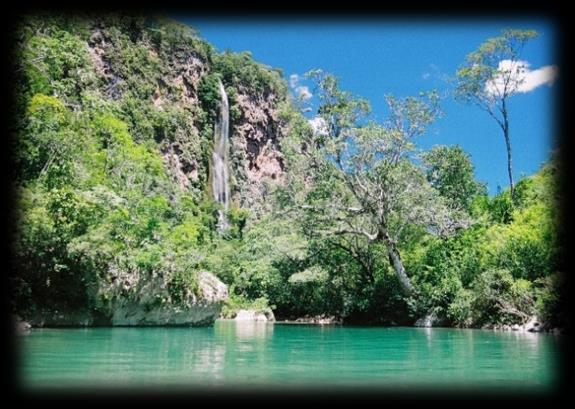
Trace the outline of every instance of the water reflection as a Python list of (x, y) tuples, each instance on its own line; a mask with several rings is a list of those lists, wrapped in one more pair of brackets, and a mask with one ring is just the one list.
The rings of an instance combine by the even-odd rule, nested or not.
[(240, 321), (235, 321), (234, 332), (235, 336), (240, 340), (261, 339), (270, 338), (273, 334), (274, 325), (266, 322)]

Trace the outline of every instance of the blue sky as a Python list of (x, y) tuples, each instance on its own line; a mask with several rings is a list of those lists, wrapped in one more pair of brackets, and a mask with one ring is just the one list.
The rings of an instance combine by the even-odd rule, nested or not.
[[(488, 38), (498, 36), (503, 28), (536, 29), (540, 36), (526, 45), (521, 58), (529, 63), (531, 70), (558, 63), (556, 40), (558, 34), (552, 22), (542, 19), (494, 19), (461, 21), (447, 20), (372, 19), (367, 21), (351, 20), (303, 20), (298, 22), (257, 20), (240, 20), (179, 16), (178, 20), (192, 26), (219, 51), (250, 51), (257, 61), (283, 70), (287, 81), (292, 73), (301, 76), (310, 69), (319, 68), (338, 76), (341, 88), (368, 99), (373, 107), (373, 119), (381, 121), (385, 114), (383, 95), (390, 93), (400, 97), (417, 94), (421, 91), (436, 89), (447, 96), (442, 100), (443, 115), (418, 142), (423, 150), (437, 144), (459, 144), (471, 155), (478, 180), (487, 183), (490, 194), (496, 193), (498, 185), (507, 188), (506, 154), (503, 136), (495, 121), (477, 107), (456, 102), (448, 91), (450, 87), (443, 78), (447, 75), (453, 75), (468, 54)], [(560, 85), (561, 66), (559, 76), (552, 86), (545, 84), (530, 91), (512, 96), (509, 105), (515, 179), (534, 173), (549, 156), (556, 144), (558, 132), (553, 113), (558, 108), (556, 94)], [(316, 102), (313, 96), (309, 102), (313, 107)], [(299, 86), (312, 85), (301, 80)]]

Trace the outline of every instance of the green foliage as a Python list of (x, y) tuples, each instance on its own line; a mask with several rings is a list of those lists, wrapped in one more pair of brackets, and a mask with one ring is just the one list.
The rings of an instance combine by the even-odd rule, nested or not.
[(238, 310), (253, 310), (257, 312), (264, 313), (270, 309), (269, 302), (266, 297), (262, 297), (254, 299), (247, 299), (241, 296), (232, 293), (224, 305), (221, 314), (223, 318), (234, 318)]
[(535, 281), (536, 288), (536, 310), (541, 319), (550, 326), (566, 327), (569, 323), (568, 316), (568, 309), (566, 304), (568, 288), (564, 274), (560, 273), (555, 273)]
[(513, 203), (511, 198), (509, 192), (506, 191), (499, 194), (489, 201), (488, 205), (489, 213), (491, 220), (495, 223), (500, 223), (507, 224), (512, 221), (513, 207)]
[(247, 222), (250, 215), (250, 211), (244, 208), (240, 208), (236, 206), (232, 206), (228, 213), (228, 219), (231, 225), (229, 233), (231, 237), (236, 238), (242, 240), (244, 231)]
[(510, 273), (506, 270), (487, 270), (479, 276), (473, 284), (474, 300), (473, 298), (472, 306), (475, 313), (474, 322), (478, 324), (491, 323), (508, 323), (525, 322), (534, 311), (534, 306), (532, 286), (531, 282), (522, 279), (514, 280)]
[(221, 74), (216, 73), (203, 76), (200, 82), (198, 90), (199, 90), (199, 95), (204, 111), (208, 112), (211, 117), (214, 118), (216, 117), (218, 110), (219, 102), (221, 99), (219, 88), (219, 83), (221, 80)]
[(77, 103), (80, 97), (80, 91), (95, 85), (96, 79), (85, 44), (78, 36), (58, 26), (52, 18), (48, 18), (46, 22), (39, 19), (29, 19), (29, 25), (22, 27), (22, 36), (27, 40), (18, 51), (18, 61), (21, 65), (20, 70), (21, 74), (24, 78), (21, 96), (27, 99), (36, 94), (54, 95), (60, 98), (69, 99), (72, 103)]
[[(456, 91), (458, 97), (467, 100), (474, 100), (479, 103), (494, 103), (497, 98), (504, 99), (516, 91), (521, 82), (512, 69), (503, 72), (499, 70), (499, 63), (504, 60), (518, 61), (522, 50), (527, 41), (537, 37), (537, 32), (533, 30), (516, 30), (506, 29), (500, 36), (488, 39), (480, 45), (478, 49), (467, 56), (466, 63), (457, 71), (458, 83)], [(503, 75), (507, 80), (505, 89), (500, 92), (499, 96), (490, 95), (484, 85), (498, 75)]]
[(473, 165), (469, 156), (459, 145), (450, 147), (446, 146), (435, 146), (431, 151), (427, 152), (423, 155), (423, 160), (426, 166), (427, 178), (433, 187), (438, 190), (441, 195), (447, 199), (452, 206), (462, 206), (465, 210), (469, 211), (473, 202), (478, 195), (485, 194), (485, 187), (481, 185), (475, 180)]
[(171, 278), (167, 285), (168, 290), (172, 302), (176, 304), (184, 303), (188, 298), (200, 293), (196, 272), (190, 269), (185, 269), (183, 270), (179, 269)]
[(221, 74), (224, 83), (237, 88), (240, 87), (260, 95), (272, 93), (282, 100), (286, 98), (287, 92), (287, 87), (280, 74), (276, 71), (253, 60), (250, 52), (233, 53), (229, 51), (213, 56), (214, 70)]

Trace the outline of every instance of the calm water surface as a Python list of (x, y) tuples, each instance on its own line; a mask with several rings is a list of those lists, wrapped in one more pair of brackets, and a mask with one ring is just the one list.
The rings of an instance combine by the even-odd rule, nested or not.
[(79, 329), (37, 329), (19, 339), (21, 346), (21, 383), (24, 388), (43, 386), (131, 386), (154, 385), (239, 386), (369, 385), (398, 388), (415, 386), (446, 387), (524, 388), (530, 391), (550, 391), (557, 381), (558, 347), (559, 338), (553, 335), (510, 332), (494, 332), (477, 330), (284, 325), (218, 320), (212, 328), (101, 328)]

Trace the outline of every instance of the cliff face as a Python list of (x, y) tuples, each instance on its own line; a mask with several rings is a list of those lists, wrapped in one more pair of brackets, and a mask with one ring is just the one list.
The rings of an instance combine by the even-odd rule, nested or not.
[[(201, 103), (207, 98), (202, 94), (201, 81), (208, 74), (220, 74), (212, 62), (212, 51), (205, 53), (205, 43), (190, 44), (186, 47), (180, 47), (169, 54), (162, 54), (152, 40), (140, 33), (134, 42), (149, 61), (150, 68), (157, 70), (148, 76), (126, 71), (126, 56), (120, 52), (118, 39), (123, 36), (112, 26), (99, 23), (92, 26), (87, 44), (94, 69), (103, 84), (102, 91), (108, 98), (116, 100), (124, 97), (127, 77), (134, 75), (143, 77), (153, 90), (146, 102), (155, 113), (176, 117), (169, 119), (179, 122), (168, 135), (155, 135), (155, 139), (159, 142), (166, 169), (182, 190), (190, 190), (199, 193), (208, 185), (209, 165), (206, 155), (213, 133), (214, 119)], [(283, 170), (279, 141), (284, 135), (278, 126), (277, 110), (285, 95), (279, 95), (268, 87), (263, 90), (255, 89), (241, 78), (226, 82), (225, 76), (224, 83), (227, 90), (233, 89), (235, 99), (236, 117), (231, 121), (230, 148), (232, 183), (232, 200), (241, 207), (248, 208), (258, 213), (261, 209), (270, 183), (277, 183), (281, 181)], [(204, 153), (199, 146), (204, 143)], [(241, 70), (241, 66), (233, 68)], [(262, 66), (260, 70), (268, 69)]]
[(238, 121), (233, 125), (232, 142), (232, 160), (235, 177), (237, 182), (234, 187), (234, 195), (242, 207), (250, 208), (256, 212), (261, 211), (268, 189), (269, 184), (281, 183), (283, 172), (283, 164), (279, 144), (280, 139), (284, 136), (283, 130), (278, 126), (278, 97), (271, 93), (255, 95), (244, 87), (239, 87), (237, 100), (241, 115)]

